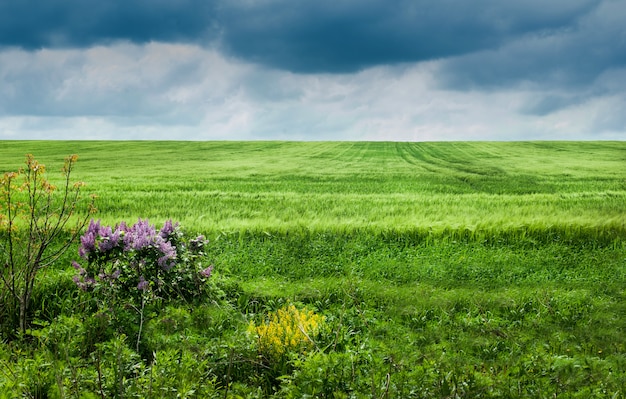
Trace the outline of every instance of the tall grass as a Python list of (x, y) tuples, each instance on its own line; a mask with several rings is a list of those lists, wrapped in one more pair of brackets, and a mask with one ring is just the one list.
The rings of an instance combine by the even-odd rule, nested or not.
[[(44, 327), (38, 335), (66, 333), (78, 342), (83, 329), (87, 341), (101, 349), (82, 358), (57, 359), (63, 351), (34, 347), (31, 353), (0, 346), (0, 363), (10, 365), (19, 378), (0, 373), (0, 386), (24, 390), (44, 372), (75, 385), (99, 393), (92, 385), (102, 366), (105, 384), (127, 364), (137, 375), (114, 387), (119, 396), (158, 388), (160, 395), (185, 397), (173, 387), (191, 386), (217, 397), (399, 397), (433, 398), (450, 397), (623, 397), (626, 392), (624, 321), (626, 317), (626, 142), (415, 143), (169, 142), (4, 142), (0, 143), (0, 171), (18, 168), (25, 153), (31, 153), (53, 170), (69, 152), (80, 154), (76, 176), (99, 196), (97, 216), (108, 224), (148, 217), (157, 224), (168, 218), (179, 220), (185, 229), (205, 233), (211, 241), (209, 255), (222, 278), (220, 288), (232, 307), (172, 305), (146, 324), (146, 341), (156, 362), (143, 361), (120, 338), (97, 343), (101, 330), (84, 309), (73, 283), (69, 255), (39, 283), (32, 302)], [(325, 349), (295, 363), (261, 395), (264, 369), (242, 336), (250, 320), (292, 303), (303, 304), (325, 316), (331, 332)], [(58, 348), (82, 348), (69, 340)]]
[(89, 188), (99, 195), (99, 217), (109, 223), (141, 216), (155, 220), (178, 219), (187, 227), (209, 233), (247, 231), (283, 232), (304, 227), (316, 231), (386, 230), (431, 232), (437, 234), (453, 231), (473, 232), (542, 235), (557, 231), (570, 235), (593, 234), (614, 239), (626, 234), (626, 142), (448, 143), (372, 143), (214, 142), (3, 142), (0, 152), (0, 169), (7, 170), (19, 166), (25, 152), (32, 152), (45, 163), (57, 164), (64, 154), (71, 152), (80, 154), (77, 177), (89, 183)]

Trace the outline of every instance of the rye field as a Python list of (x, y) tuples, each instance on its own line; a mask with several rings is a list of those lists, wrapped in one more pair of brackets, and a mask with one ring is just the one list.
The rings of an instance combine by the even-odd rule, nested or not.
[[(52, 181), (67, 154), (79, 154), (73, 177), (86, 183), (84, 192), (97, 194), (95, 219), (111, 226), (148, 219), (159, 228), (168, 219), (179, 222), (184, 231), (207, 237), (206, 258), (213, 265), (210, 290), (188, 298), (158, 301), (147, 307), (98, 308), (97, 300), (76, 286), (71, 261), (78, 258), (78, 242), (54, 265), (40, 273), (31, 302), (33, 313), (28, 338), (0, 337), (0, 397), (92, 397), (461, 398), (624, 398), (626, 387), (626, 142), (247, 142), (0, 141), (0, 172), (18, 170), (29, 152), (45, 165)], [(280, 329), (290, 313), (298, 319), (290, 334)]]

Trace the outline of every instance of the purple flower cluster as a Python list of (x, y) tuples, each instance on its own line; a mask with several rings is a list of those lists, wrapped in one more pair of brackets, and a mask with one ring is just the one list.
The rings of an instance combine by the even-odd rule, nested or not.
[(213, 266), (205, 267), (201, 263), (205, 254), (204, 248), (208, 241), (202, 235), (184, 242), (184, 236), (177, 224), (168, 219), (159, 231), (146, 220), (140, 219), (130, 227), (124, 221), (114, 227), (102, 225), (100, 221), (91, 220), (87, 230), (80, 239), (79, 255), (86, 262), (84, 266), (77, 262), (72, 263), (78, 274), (72, 279), (82, 290), (114, 290), (120, 298), (141, 293), (161, 297), (171, 297), (183, 293), (187, 295), (199, 290), (211, 275)]
[(96, 281), (93, 277), (89, 276), (87, 272), (80, 264), (75, 261), (72, 261), (72, 265), (78, 274), (73, 277), (73, 280), (76, 285), (83, 290), (86, 290), (94, 285)]
[(149, 224), (148, 220), (140, 220), (129, 228), (126, 223), (122, 222), (113, 229), (109, 226), (102, 226), (100, 221), (91, 220), (87, 230), (81, 238), (81, 245), (79, 249), (79, 255), (86, 260), (91, 260), (90, 255), (96, 256), (105, 254), (116, 249), (120, 249), (124, 252), (140, 252), (147, 249), (157, 249), (161, 255), (158, 259), (158, 264), (165, 270), (169, 270), (174, 266), (177, 255), (175, 246), (168, 240), (179, 224), (173, 224), (169, 219), (158, 233), (154, 226)]
[(140, 276), (138, 286), (137, 284), (137, 289), (144, 291), (148, 289), (149, 287), (149, 282), (145, 280), (144, 275)]
[(164, 225), (160, 231), (159, 234), (163, 239), (168, 239), (174, 232), (179, 225), (177, 221), (174, 225), (171, 220), (172, 219), (165, 221)]
[[(169, 271), (175, 266), (177, 258), (176, 246), (171, 242), (178, 225), (170, 220), (166, 222), (161, 230), (157, 231), (154, 225), (150, 225), (148, 220), (139, 219), (135, 224), (129, 227), (126, 223), (122, 222), (114, 227), (101, 225), (100, 220), (96, 221), (92, 219), (86, 231), (80, 239), (79, 256), (89, 263), (104, 263), (108, 260), (126, 258), (129, 263), (138, 264), (138, 271), (146, 265), (145, 258), (153, 258), (162, 270)], [(96, 284), (95, 273), (90, 273), (77, 262), (71, 262), (78, 273), (73, 279), (80, 288), (87, 289)], [(101, 271), (97, 273), (98, 280), (111, 282), (118, 279), (121, 273), (121, 269), (117, 268), (106, 273)], [(142, 274), (137, 288), (144, 290), (148, 288), (148, 283)], [(140, 262), (133, 262), (133, 258), (139, 258)]]
[(201, 271), (200, 270), (200, 275), (206, 278), (209, 278), (213, 269), (213, 265), (211, 265), (209, 266)]
[(98, 252), (105, 253), (119, 247), (121, 243), (120, 239), (124, 231), (129, 228), (124, 223), (113, 230), (110, 226), (101, 226), (99, 219), (97, 222), (92, 219), (85, 234), (80, 238), (81, 244), (79, 248), (79, 255), (86, 260), (88, 260), (90, 255)]

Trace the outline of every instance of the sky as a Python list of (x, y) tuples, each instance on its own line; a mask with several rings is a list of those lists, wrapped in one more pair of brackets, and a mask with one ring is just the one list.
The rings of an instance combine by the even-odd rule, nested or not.
[(0, 140), (29, 139), (171, 140), (308, 140), (437, 141), (460, 140), (626, 140), (626, 0), (95, 0), (0, 0)]

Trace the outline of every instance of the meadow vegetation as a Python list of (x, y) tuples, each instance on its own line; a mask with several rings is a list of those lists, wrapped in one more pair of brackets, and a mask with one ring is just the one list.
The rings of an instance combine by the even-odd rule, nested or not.
[[(81, 242), (38, 277), (31, 299), (32, 317), (28, 331), (19, 338), (3, 336), (0, 351), (0, 397), (255, 397), (392, 398), (523, 397), (622, 398), (626, 391), (626, 142), (397, 143), (379, 142), (44, 142), (6, 141), (0, 145), (0, 172), (17, 170), (30, 152), (49, 170), (60, 169), (67, 154), (79, 154), (73, 175), (88, 184), (82, 190), (97, 194), (95, 218), (112, 229), (101, 231), (109, 244), (141, 225), (179, 221), (181, 234), (171, 246), (154, 231), (152, 249), (106, 246), (99, 258), (78, 257)], [(172, 247), (180, 248), (181, 269), (148, 268), (162, 263)], [(85, 276), (104, 283), (101, 289), (84, 290)], [(127, 277), (119, 290), (110, 277), (118, 271)], [(195, 244), (203, 236), (201, 253), (188, 252)], [(79, 275), (71, 260), (78, 260), (85, 273)]]

